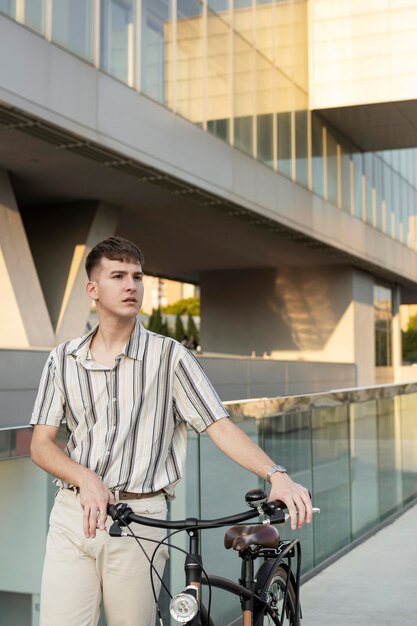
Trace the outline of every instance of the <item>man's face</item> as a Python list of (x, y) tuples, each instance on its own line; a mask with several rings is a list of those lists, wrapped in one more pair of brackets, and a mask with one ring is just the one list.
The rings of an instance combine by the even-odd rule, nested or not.
[(143, 273), (140, 263), (136, 262), (128, 262), (116, 260), (112, 260), (102, 257), (100, 264), (93, 271), (91, 278), (87, 284), (87, 293), (96, 303), (98, 312), (102, 314), (109, 313), (118, 317), (125, 318), (135, 317), (142, 305), (144, 291), (143, 280)]

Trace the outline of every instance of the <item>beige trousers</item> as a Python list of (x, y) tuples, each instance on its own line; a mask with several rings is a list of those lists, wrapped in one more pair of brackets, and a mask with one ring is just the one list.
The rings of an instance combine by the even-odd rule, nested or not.
[[(41, 593), (40, 626), (96, 626), (99, 620), (101, 600), (104, 608), (107, 626), (154, 626), (156, 609), (150, 581), (150, 565), (134, 538), (122, 537), (109, 537), (108, 532), (98, 530), (95, 539), (86, 539), (83, 532), (82, 513), (78, 495), (73, 491), (65, 489), (58, 492), (51, 514), (42, 581)], [(126, 502), (135, 513), (161, 519), (166, 519), (166, 500), (163, 494), (154, 497)], [(132, 524), (132, 530), (138, 535), (159, 541), (167, 535), (165, 530)], [(153, 562), (161, 577), (168, 554), (166, 546), (161, 546)], [(150, 557), (157, 544), (147, 541), (140, 542)], [(159, 580), (154, 572), (153, 579), (158, 594), (160, 589)], [(107, 530), (113, 521), (108, 516)]]

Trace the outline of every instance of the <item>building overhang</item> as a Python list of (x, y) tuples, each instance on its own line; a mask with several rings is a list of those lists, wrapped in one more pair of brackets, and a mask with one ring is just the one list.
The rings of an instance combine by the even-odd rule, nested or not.
[(417, 100), (408, 100), (404, 101), (385, 102), (338, 107), (324, 108), (315, 110), (327, 123), (359, 149), (366, 152), (417, 147)]

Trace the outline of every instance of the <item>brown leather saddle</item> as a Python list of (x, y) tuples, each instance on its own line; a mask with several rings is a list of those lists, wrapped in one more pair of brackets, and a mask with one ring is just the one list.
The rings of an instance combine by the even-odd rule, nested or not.
[(226, 533), (224, 539), (224, 544), (226, 549), (232, 548), (238, 551), (242, 550), (252, 545), (259, 545), (268, 548), (274, 548), (280, 543), (280, 536), (278, 531), (275, 526), (259, 524), (261, 525), (246, 525), (248, 526), (238, 525), (230, 528)]

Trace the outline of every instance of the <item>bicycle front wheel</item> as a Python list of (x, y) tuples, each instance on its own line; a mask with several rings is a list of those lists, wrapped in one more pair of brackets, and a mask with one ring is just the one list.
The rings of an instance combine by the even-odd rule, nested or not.
[(255, 626), (299, 626), (300, 622), (296, 613), (296, 593), (291, 580), (288, 580), (288, 573), (286, 568), (281, 565), (276, 565), (273, 562), (268, 564), (266, 562), (259, 570), (256, 577), (258, 584), (256, 593), (260, 597), (269, 605), (270, 611), (265, 607), (254, 606), (254, 617), (253, 621)]

